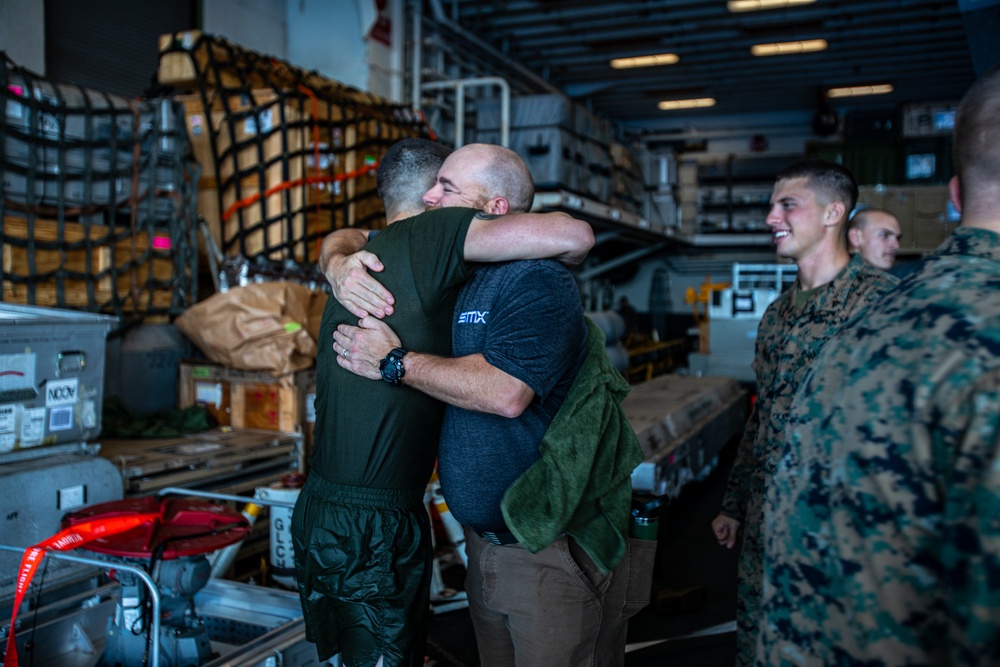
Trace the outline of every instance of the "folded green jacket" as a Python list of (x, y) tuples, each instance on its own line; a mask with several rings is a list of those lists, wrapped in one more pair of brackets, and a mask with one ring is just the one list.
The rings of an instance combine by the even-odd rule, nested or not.
[(626, 552), (631, 501), (631, 473), (644, 459), (642, 449), (620, 406), (632, 387), (611, 364), (605, 348), (606, 340), (602, 330), (588, 318), (589, 335), (587, 356), (559, 411), (549, 426), (540, 445), (540, 458), (509, 487), (502, 500), (501, 507), (508, 528), (529, 551), (536, 553), (549, 545), (562, 533), (572, 536), (604, 573), (614, 569)]

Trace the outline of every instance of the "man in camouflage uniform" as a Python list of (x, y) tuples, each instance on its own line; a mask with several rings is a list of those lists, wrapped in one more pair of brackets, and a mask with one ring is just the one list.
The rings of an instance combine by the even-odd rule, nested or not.
[(765, 501), (769, 515), (782, 518), (766, 525), (765, 574), (757, 665), (962, 665), (1000, 665), (1000, 71), (993, 70), (969, 90), (956, 116), (954, 143), (955, 176), (950, 185), (951, 199), (962, 214), (962, 224), (890, 297), (844, 329), (825, 348), (793, 401), (786, 437)]
[(764, 492), (780, 445), (791, 398), (821, 347), (852, 316), (895, 286), (897, 279), (864, 263), (860, 256), (850, 257), (845, 240), (844, 225), (857, 200), (858, 188), (851, 174), (838, 164), (810, 159), (793, 165), (778, 174), (767, 219), (780, 257), (793, 259), (798, 267), (797, 281), (767, 308), (758, 329), (754, 363), (758, 397), (739, 447), (719, 516), (711, 524), (719, 543), (732, 549), (739, 529), (744, 531), (739, 563), (737, 610), (737, 665), (752, 665), (756, 643), (762, 569), (763, 547), (761, 537)]

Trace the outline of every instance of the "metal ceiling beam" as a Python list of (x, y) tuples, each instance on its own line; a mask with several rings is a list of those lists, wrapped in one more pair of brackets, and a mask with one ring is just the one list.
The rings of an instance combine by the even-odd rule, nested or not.
[[(901, 10), (898, 0), (875, 2), (869, 0), (836, 6), (823, 3), (775, 12), (728, 13), (720, 0), (696, 3), (700, 7), (691, 11), (678, 10), (670, 3), (661, 3), (657, 8), (645, 11), (635, 9), (635, 2), (609, 2), (594, 11), (557, 14), (543, 9), (516, 11), (506, 7), (502, 13), (480, 21), (467, 17), (462, 23), (478, 30), (488, 25), (493, 35), (501, 38), (508, 33), (515, 33), (518, 40), (526, 43), (536, 38), (557, 43), (575, 35), (607, 32), (619, 30), (626, 34), (630, 29), (638, 37), (660, 33), (695, 34), (718, 38), (730, 37), (743, 33), (745, 28), (760, 28), (775, 24), (793, 25), (799, 23), (806, 25), (823, 22), (828, 30), (849, 26), (853, 29), (876, 22), (898, 23)], [(905, 11), (909, 20), (961, 20), (956, 6), (937, 0), (908, 3)], [(574, 31), (568, 34), (566, 28)]]
[[(492, 44), (591, 110), (620, 124), (652, 123), (678, 117), (655, 109), (658, 91), (699, 87), (719, 101), (713, 109), (679, 113), (693, 118), (744, 113), (815, 110), (820, 88), (887, 78), (897, 89), (892, 95), (836, 103), (843, 109), (958, 99), (975, 77), (963, 19), (955, 0), (859, 0), (855, 2), (827, 0), (788, 9), (730, 14), (722, 0), (515, 0), (502, 3), (484, 0), (441, 0), (462, 27)], [(766, 30), (775, 30), (775, 39), (785, 33), (822, 32), (831, 45), (826, 52), (791, 58), (752, 58), (748, 47), (764, 39)], [(678, 66), (638, 71), (611, 71), (607, 64), (610, 57), (635, 54), (658, 44), (682, 57)]]
[[(827, 50), (804, 55), (830, 58), (846, 56), (861, 60), (870, 54), (892, 55), (897, 48), (922, 47), (924, 54), (931, 55), (928, 44), (939, 46), (963, 46), (966, 38), (961, 24), (957, 23), (944, 29), (933, 25), (909, 26), (907, 32), (900, 32), (898, 28), (887, 26), (881, 30), (868, 30), (854, 34), (827, 37), (829, 46)], [(740, 38), (728, 40), (723, 48), (709, 41), (696, 40), (681, 44), (663, 44), (662, 49), (679, 55), (680, 61), (675, 65), (647, 68), (638, 68), (632, 72), (658, 72), (667, 73), (702, 63), (727, 62), (731, 65), (734, 55), (747, 62), (792, 61), (798, 56), (778, 56), (759, 58), (751, 55), (750, 48), (760, 40)], [(610, 59), (624, 54), (596, 53), (576, 47), (564, 50), (551, 45), (543, 45), (541, 54), (531, 52), (527, 45), (522, 48), (522, 56), (528, 64), (542, 57), (548, 66), (555, 68), (566, 68), (594, 66), (608, 69)]]

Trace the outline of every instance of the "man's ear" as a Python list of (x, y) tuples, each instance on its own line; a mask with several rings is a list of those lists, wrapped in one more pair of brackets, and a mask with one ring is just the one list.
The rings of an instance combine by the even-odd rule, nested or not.
[(494, 197), (486, 203), (485, 212), (496, 215), (506, 215), (509, 211), (509, 204), (505, 198), (501, 197)]
[(949, 182), (949, 196), (950, 200), (956, 209), (960, 214), (962, 210), (961, 193), (960, 182), (958, 176), (953, 176)]
[(848, 230), (849, 248), (860, 248), (862, 241), (862, 231), (858, 228), (853, 228)]
[[(846, 207), (844, 203), (840, 201), (835, 201), (828, 205), (826, 212), (827, 218), (825, 222), (827, 226), (832, 226), (837, 224), (845, 215), (846, 211)], [(844, 224), (847, 224), (845, 219)]]

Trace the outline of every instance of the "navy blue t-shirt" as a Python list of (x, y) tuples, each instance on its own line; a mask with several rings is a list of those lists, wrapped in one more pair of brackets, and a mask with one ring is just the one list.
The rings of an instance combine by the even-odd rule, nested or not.
[(531, 260), (478, 266), (473, 278), (462, 288), (455, 311), (452, 330), (453, 357), (482, 353), (491, 365), (526, 383), (537, 395), (521, 416), (513, 419), (451, 407), (446, 409), (439, 452), (439, 474), (449, 510), (461, 523), (477, 530), (506, 531), (499, 504), (508, 486), (539, 458), (538, 444), (561, 405), (587, 353), (587, 330), (577, 283), (567, 269), (554, 260)]

